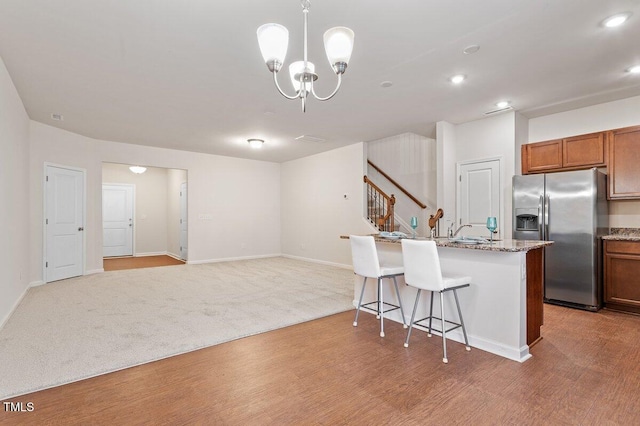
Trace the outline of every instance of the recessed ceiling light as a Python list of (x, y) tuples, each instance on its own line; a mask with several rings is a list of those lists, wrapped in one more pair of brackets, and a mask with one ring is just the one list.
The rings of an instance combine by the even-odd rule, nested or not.
[(56, 113), (52, 113), (51, 115), (51, 119), (57, 121), (63, 121), (64, 119), (63, 115), (61, 114)]
[(463, 50), (463, 53), (469, 55), (467, 54), (472, 54), (477, 52), (480, 48), (480, 46), (478, 45), (470, 45)]
[(640, 74), (640, 65), (635, 65), (637, 66), (633, 66), (625, 70), (627, 73), (636, 74)]
[(249, 139), (247, 140), (251, 148), (255, 149), (259, 149), (262, 148), (264, 141), (265, 140), (259, 139)]
[(621, 25), (626, 22), (631, 15), (631, 13), (629, 12), (624, 12), (626, 13), (622, 13), (611, 16), (607, 18), (603, 21), (603, 25), (608, 28), (612, 28), (617, 27)]
[(496, 105), (499, 108), (504, 108), (508, 107), (510, 103), (507, 101), (499, 101), (501, 102), (497, 102)]
[(389, 81), (384, 81), (382, 82), (381, 82), (380, 86), (384, 88), (387, 88), (392, 86), (393, 84), (393, 82)]
[(466, 78), (466, 76), (461, 74), (453, 76), (450, 79), (451, 83), (455, 84), (459, 84), (463, 82)]

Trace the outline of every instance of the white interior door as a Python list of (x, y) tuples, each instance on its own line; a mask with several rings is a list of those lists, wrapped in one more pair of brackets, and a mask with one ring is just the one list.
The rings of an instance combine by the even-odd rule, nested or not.
[(188, 223), (187, 218), (187, 182), (181, 184), (180, 197), (180, 239), (180, 253), (181, 259), (186, 261), (188, 252), (187, 247), (188, 247), (187, 234)]
[(49, 282), (82, 275), (84, 271), (84, 214), (85, 208), (84, 193), (85, 171), (49, 165), (45, 165), (45, 204), (44, 208), (45, 218), (45, 265), (44, 281)]
[(495, 158), (490, 160), (462, 163), (458, 163), (458, 221), (456, 228), (463, 224), (470, 224), (473, 228), (464, 230), (464, 235), (472, 235), (490, 237), (489, 232), (486, 227), (487, 217), (494, 216), (498, 219), (498, 235), (503, 235), (502, 228), (501, 205), (500, 160)]
[(134, 186), (129, 184), (103, 184), (102, 191), (103, 219), (103, 257), (124, 256), (133, 256), (133, 229), (134, 207)]

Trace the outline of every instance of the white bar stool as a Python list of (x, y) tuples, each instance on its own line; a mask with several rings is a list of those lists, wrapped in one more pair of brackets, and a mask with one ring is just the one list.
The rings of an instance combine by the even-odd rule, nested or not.
[[(471, 350), (469, 344), (457, 294), (457, 290), (469, 286), (471, 282), (471, 277), (467, 276), (446, 274), (447, 276), (442, 275), (437, 248), (434, 241), (418, 241), (405, 239), (401, 241), (406, 284), (418, 289), (406, 339), (403, 347), (408, 347), (409, 340), (413, 325), (425, 326), (421, 322), (429, 320), (427, 328), (429, 338), (432, 330), (442, 333), (443, 347), (443, 362), (448, 363), (446, 344), (446, 333), (460, 327), (462, 328), (467, 352)], [(452, 290), (455, 299), (460, 323), (450, 321), (445, 319), (444, 299), (444, 293)], [(431, 295), (429, 316), (415, 321), (416, 313), (420, 296), (422, 290), (430, 291)], [(433, 306), (434, 292), (440, 293), (441, 318), (433, 317)], [(441, 330), (436, 329), (432, 326), (432, 319), (440, 320)], [(447, 323), (454, 326), (447, 329)]]
[[(380, 263), (377, 252), (373, 236), (361, 236), (349, 235), (351, 245), (354, 273), (363, 277), (364, 279), (353, 326), (356, 328), (360, 309), (366, 309), (376, 313), (376, 318), (380, 319), (380, 336), (384, 338), (384, 314), (393, 310), (400, 309), (404, 328), (407, 328), (403, 309), (397, 283), (396, 277), (404, 274), (404, 269), (402, 265), (388, 265)], [(398, 305), (391, 304), (383, 301), (382, 278), (389, 278), (393, 279), (394, 284), (398, 301)], [(362, 301), (365, 289), (367, 278), (377, 279), (377, 300), (363, 304)], [(376, 305), (375, 309), (369, 305)]]

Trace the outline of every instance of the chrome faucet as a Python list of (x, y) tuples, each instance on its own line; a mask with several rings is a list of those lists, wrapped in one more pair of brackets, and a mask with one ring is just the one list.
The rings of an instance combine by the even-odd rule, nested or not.
[(453, 221), (448, 228), (448, 237), (451, 238), (455, 237), (460, 231), (462, 228), (467, 227), (472, 227), (472, 225), (470, 224), (466, 224), (460, 225), (453, 233), (453, 226), (455, 226), (455, 224)]

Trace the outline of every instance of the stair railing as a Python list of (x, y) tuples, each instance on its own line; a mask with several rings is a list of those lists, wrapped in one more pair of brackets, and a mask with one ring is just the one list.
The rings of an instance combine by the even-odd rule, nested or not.
[(376, 165), (369, 160), (367, 160), (368, 164), (370, 165), (385, 178), (392, 184), (395, 186), (422, 209), (426, 209), (428, 205), (426, 205), (420, 201), (397, 182), (386, 173), (382, 170)]
[(367, 219), (380, 231), (392, 232), (395, 228), (394, 217), (394, 207), (396, 200), (394, 194), (388, 195), (372, 182), (364, 175), (364, 181), (367, 185)]

